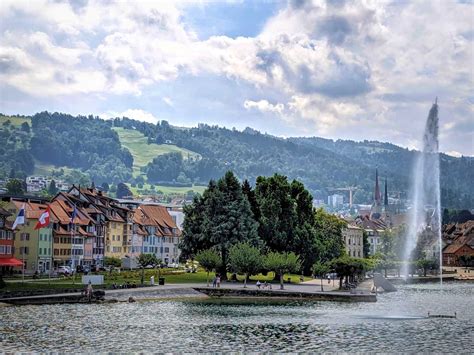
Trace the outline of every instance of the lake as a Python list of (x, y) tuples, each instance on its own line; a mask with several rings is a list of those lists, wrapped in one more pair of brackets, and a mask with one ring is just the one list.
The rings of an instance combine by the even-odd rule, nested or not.
[[(208, 352), (220, 351), (273, 352), (321, 351), (362, 352), (471, 352), (474, 347), (474, 283), (446, 283), (441, 287), (437, 284), (424, 284), (400, 286), (398, 292), (379, 295), (377, 303), (355, 303), (249, 300), (204, 300), (154, 301), (97, 305), (93, 304), (26, 306), (0, 308), (0, 351), (115, 352)], [(457, 319), (438, 319), (426, 317), (428, 312), (435, 314), (452, 314), (457, 311)]]

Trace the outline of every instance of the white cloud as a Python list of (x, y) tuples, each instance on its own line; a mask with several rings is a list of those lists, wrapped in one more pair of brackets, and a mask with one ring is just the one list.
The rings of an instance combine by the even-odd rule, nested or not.
[(115, 117), (125, 117), (145, 122), (156, 124), (159, 120), (159, 119), (152, 114), (148, 112), (141, 109), (127, 109), (127, 110), (117, 114), (113, 115)]
[(274, 104), (269, 103), (267, 100), (254, 101), (250, 100), (246, 100), (244, 103), (244, 107), (247, 109), (256, 109), (262, 112), (267, 112), (281, 114), (285, 108), (283, 104), (280, 103)]
[(172, 99), (168, 97), (164, 97), (162, 98), (163, 102), (165, 102), (168, 106), (173, 107), (174, 107), (174, 103)]
[[(41, 0), (33, 2), (4, 0), (0, 6), (0, 16), (5, 24), (0, 40), (0, 82), (32, 96), (50, 98), (69, 95), (73, 101), (74, 95), (121, 96), (131, 95), (138, 97), (155, 85), (167, 86), (177, 79), (189, 76), (220, 76), (255, 87), (255, 91), (244, 97), (277, 97), (279, 103), (273, 104), (266, 100), (244, 102), (244, 110), (258, 110), (268, 116), (273, 115), (293, 128), (293, 132), (313, 135), (322, 134), (332, 137), (382, 139), (406, 145), (418, 141), (430, 103), (436, 95), (440, 96), (442, 121), (441, 146), (444, 150), (474, 154), (468, 138), (473, 129), (465, 121), (473, 113), (472, 96), (473, 29), (472, 24), (473, 5), (454, 1), (387, 2), (375, 1), (292, 1), (267, 21), (260, 34), (254, 37), (238, 37), (216, 36), (201, 41), (181, 16), (181, 8), (187, 6), (187, 2), (140, 2), (139, 6), (132, 2), (90, 0), (83, 5)], [(138, 109), (133, 111), (145, 120), (156, 120), (152, 114)], [(168, 96), (161, 100), (171, 107), (174, 103)]]
[(462, 157), (463, 155), (463, 154), (457, 151), (450, 151), (446, 152), (446, 154), (454, 157)]

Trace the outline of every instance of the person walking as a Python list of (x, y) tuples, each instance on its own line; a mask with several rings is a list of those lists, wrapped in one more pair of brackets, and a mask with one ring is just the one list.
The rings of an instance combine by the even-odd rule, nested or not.
[(217, 275), (216, 278), (216, 282), (217, 288), (220, 288), (221, 279), (220, 275)]
[(217, 282), (217, 276), (214, 276), (213, 280), (212, 281), (212, 287), (215, 288), (216, 288)]
[(87, 286), (86, 293), (87, 298), (89, 302), (92, 300), (93, 290), (92, 285), (90, 279), (89, 282)]

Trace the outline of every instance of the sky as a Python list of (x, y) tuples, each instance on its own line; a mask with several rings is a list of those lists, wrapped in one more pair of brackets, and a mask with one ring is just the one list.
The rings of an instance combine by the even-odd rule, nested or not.
[(111, 0), (37, 1), (1, 0), (0, 8), (0, 113), (27, 115), (46, 110), (73, 114), (96, 115), (106, 118), (124, 116), (153, 123), (164, 119), (177, 126), (195, 126), (198, 122), (240, 129), (248, 126), (278, 136), (317, 136), (335, 139), (372, 140), (386, 141), (410, 148), (419, 148), (428, 111), (437, 96), (440, 110), (440, 150), (454, 156), (474, 155), (474, 1), (437, 0), (423, 1), (314, 0), (268, 1), (118, 1)]

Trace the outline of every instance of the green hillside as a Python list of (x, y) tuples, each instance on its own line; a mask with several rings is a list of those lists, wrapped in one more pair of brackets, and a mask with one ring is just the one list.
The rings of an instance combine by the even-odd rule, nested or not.
[(27, 123), (30, 125), (31, 125), (31, 119), (28, 117), (9, 116), (1, 115), (0, 113), (0, 125), (4, 125), (2, 124), (8, 121), (10, 121), (13, 126), (20, 127), (22, 123), (26, 122)]
[[(212, 179), (217, 179), (230, 169), (240, 178), (254, 183), (258, 176), (268, 176), (277, 173), (302, 181), (315, 198), (325, 200), (334, 189), (349, 186), (358, 186), (354, 198), (355, 203), (368, 203), (372, 200), (375, 171), (377, 167), (382, 180), (388, 179), (389, 195), (410, 198), (409, 191), (411, 171), (418, 152), (402, 148), (392, 144), (373, 141), (358, 142), (317, 138), (279, 138), (247, 128), (243, 131), (202, 124), (192, 128), (177, 128), (164, 121), (154, 124), (123, 118), (105, 120), (92, 116), (73, 116), (61, 113), (42, 112), (30, 117), (0, 115), (0, 179), (11, 177), (23, 178), (33, 174), (49, 175), (56, 169), (55, 176), (70, 183), (90, 184), (93, 180), (97, 187), (104, 183), (115, 186), (121, 182), (127, 183), (140, 194), (148, 194), (160, 191), (166, 194), (185, 193), (190, 190), (199, 191)], [(474, 174), (474, 157), (456, 158), (440, 154), (442, 207), (451, 208), (472, 208), (474, 204), (474, 186), (471, 182)]]
[(190, 157), (200, 159), (200, 155), (192, 151), (169, 144), (156, 144), (154, 143), (148, 144), (148, 138), (144, 136), (141, 132), (135, 130), (120, 128), (122, 127), (114, 127), (113, 130), (118, 133), (121, 145), (129, 150), (133, 157), (133, 176), (135, 177), (141, 174), (140, 168), (144, 167), (153, 160), (156, 156), (176, 152), (181, 153), (184, 159), (188, 159)]

